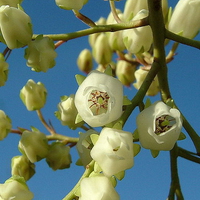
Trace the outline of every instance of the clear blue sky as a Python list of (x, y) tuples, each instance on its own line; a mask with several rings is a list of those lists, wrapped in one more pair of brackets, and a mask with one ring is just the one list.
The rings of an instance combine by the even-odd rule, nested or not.
[[(4, 110), (12, 120), (13, 128), (21, 127), (28, 128), (33, 125), (45, 133), (47, 132), (38, 120), (36, 113), (27, 111), (19, 98), (19, 91), (24, 86), (28, 79), (32, 79), (37, 82), (40, 81), (44, 83), (48, 91), (48, 97), (46, 106), (42, 110), (46, 120), (50, 119), (58, 133), (65, 134), (71, 136), (78, 136), (78, 130), (72, 131), (66, 127), (63, 127), (54, 115), (61, 96), (75, 93), (78, 87), (75, 80), (74, 75), (81, 72), (77, 69), (76, 60), (78, 55), (81, 50), (85, 48), (89, 48), (87, 37), (77, 39), (68, 42), (57, 49), (58, 56), (56, 60), (56, 66), (45, 73), (37, 73), (30, 70), (26, 65), (26, 60), (23, 59), (24, 49), (14, 50), (8, 60), (10, 67), (9, 77), (5, 87), (0, 87), (0, 109)], [(122, 200), (128, 199), (147, 200), (151, 199), (156, 200), (165, 200), (169, 191), (170, 177), (169, 152), (161, 152), (157, 158), (152, 158), (148, 150), (142, 149), (141, 153), (135, 157), (135, 164), (133, 168), (126, 171), (126, 177), (118, 184), (117, 188)], [(169, 65), (169, 78), (172, 95), (180, 109), (191, 123), (198, 133), (200, 132), (199, 121), (199, 117), (200, 109), (199, 105), (200, 99), (200, 77), (199, 50), (181, 45), (180, 46), (174, 60)], [(70, 169), (54, 171), (46, 164), (45, 160), (36, 163), (36, 174), (27, 182), (30, 189), (35, 195), (34, 200), (60, 200), (72, 189), (85, 169), (74, 164), (78, 158), (75, 147), (71, 151), (73, 162)], [(75, 17), (72, 12), (60, 9), (55, 4), (54, 0), (48, 0), (32, 1), (24, 0), (22, 6), (32, 19), (34, 32), (35, 34), (62, 33), (72, 32), (81, 29), (89, 28)], [(196, 200), (200, 195), (199, 179), (200, 175), (200, 166), (180, 158), (178, 161), (180, 178), (182, 189), (185, 199)], [(20, 136), (11, 134), (4, 141), (0, 141), (0, 184), (10, 177), (10, 161), (12, 157), (20, 154), (17, 148)], [(109, 5), (108, 1), (98, 0), (89, 0), (89, 3), (80, 11), (95, 21), (102, 16), (107, 17), (109, 10)], [(137, 109), (124, 129), (133, 133), (136, 127), (135, 122), (135, 117), (138, 111)], [(187, 140), (178, 142), (179, 145), (188, 149), (194, 152), (194, 148), (188, 136)], [(131, 88), (125, 89), (126, 94), (131, 97), (137, 92), (132, 86)], [(115, 3), (119, 8), (124, 6), (124, 1)], [(176, 1), (170, 0), (169, 5), (173, 7)], [(152, 102), (158, 100), (159, 96), (151, 98)], [(0, 49), (2, 52), (5, 46), (1, 45)], [(199, 35), (196, 39), (200, 39)]]

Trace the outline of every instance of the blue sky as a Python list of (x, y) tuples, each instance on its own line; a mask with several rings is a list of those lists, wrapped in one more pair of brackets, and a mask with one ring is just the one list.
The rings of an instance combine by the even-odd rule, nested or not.
[[(42, 126), (34, 112), (28, 112), (19, 98), (19, 91), (24, 86), (28, 79), (32, 79), (37, 82), (40, 81), (45, 84), (48, 91), (48, 97), (46, 105), (42, 110), (46, 120), (50, 119), (58, 133), (76, 137), (79, 130), (73, 131), (61, 125), (54, 115), (61, 96), (75, 93), (78, 87), (74, 77), (76, 73), (81, 73), (78, 69), (76, 63), (77, 57), (82, 49), (89, 48), (87, 37), (83, 37), (75, 40), (69, 41), (61, 46), (56, 50), (58, 54), (56, 61), (56, 66), (45, 73), (42, 72), (38, 73), (32, 71), (26, 65), (26, 61), (23, 57), (24, 53), (24, 49), (13, 50), (8, 60), (10, 67), (9, 77), (6, 86), (0, 88), (0, 109), (4, 110), (8, 116), (12, 119), (13, 128), (21, 127), (28, 128), (33, 125), (47, 134), (46, 129)], [(151, 199), (158, 200), (165, 200), (169, 191), (170, 179), (170, 175), (169, 152), (161, 152), (157, 158), (152, 158), (148, 150), (142, 149), (139, 155), (135, 157), (135, 164), (133, 168), (126, 171), (126, 175), (124, 179), (118, 183), (117, 189), (122, 199), (128, 199), (147, 200)], [(169, 71), (169, 79), (172, 96), (183, 113), (197, 132), (200, 132), (199, 121), (200, 106), (199, 75), (200, 71), (199, 66), (199, 50), (182, 45), (180, 45), (174, 60), (168, 65)], [(54, 171), (46, 164), (45, 160), (36, 163), (36, 174), (27, 182), (30, 189), (35, 195), (34, 200), (58, 200), (63, 198), (74, 186), (84, 171), (84, 168), (74, 165), (78, 157), (75, 147), (71, 151), (73, 163), (69, 169)], [(33, 29), (35, 34), (66, 33), (89, 28), (75, 17), (72, 12), (60, 9), (56, 6), (54, 0), (29, 1), (25, 0), (22, 5), (27, 14), (31, 17), (33, 24)], [(183, 193), (186, 199), (195, 200), (200, 194), (198, 177), (200, 177), (199, 165), (179, 158), (178, 162), (180, 178)], [(10, 161), (13, 156), (21, 155), (17, 148), (20, 137), (10, 133), (5, 140), (0, 142), (0, 184), (10, 177)], [(108, 1), (98, 0), (89, 0), (89, 3), (80, 11), (95, 21), (102, 16), (107, 17), (109, 10), (109, 5)], [(133, 132), (136, 127), (135, 120), (138, 110), (136, 109), (125, 127), (126, 131)], [(187, 140), (178, 142), (179, 145), (193, 151), (195, 150), (188, 136)], [(132, 86), (131, 88), (125, 88), (125, 92), (130, 98), (137, 92)], [(124, 6), (124, 1), (115, 3), (119, 8)], [(159, 94), (155, 97), (151, 98), (152, 103), (160, 98)], [(176, 1), (169, 0), (169, 5), (173, 7)], [(2, 52), (6, 46), (0, 45)], [(198, 41), (200, 37), (197, 36)]]

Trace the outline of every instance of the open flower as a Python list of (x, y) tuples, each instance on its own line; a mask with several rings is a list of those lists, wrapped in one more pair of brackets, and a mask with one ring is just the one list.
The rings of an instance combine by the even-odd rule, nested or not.
[(178, 33), (185, 37), (190, 38), (194, 38), (199, 31), (200, 27), (199, 19), (200, 21), (200, 0), (179, 0), (175, 8), (169, 23), (169, 30), (175, 33)]
[(110, 199), (115, 200), (119, 200), (120, 198), (118, 194), (115, 190), (110, 180), (106, 177), (102, 175), (97, 175), (99, 176), (90, 177), (82, 179), (81, 183), (80, 184), (81, 195), (79, 198), (79, 200), (106, 200)]
[(111, 176), (132, 167), (133, 165), (133, 138), (131, 133), (120, 130), (109, 128), (104, 128), (101, 132), (99, 138), (95, 144), (91, 151), (91, 156), (99, 165), (102, 169), (104, 174), (107, 176)]
[(139, 135), (139, 139), (142, 146), (145, 148), (153, 150), (171, 150), (178, 139), (179, 136), (181, 131), (182, 125), (182, 121), (180, 116), (180, 112), (176, 109), (170, 107), (160, 101), (158, 101), (153, 104), (141, 112), (137, 117), (137, 126)]
[(123, 99), (123, 88), (122, 84), (119, 80), (108, 75), (94, 70), (87, 77), (82, 83), (76, 93), (75, 98), (75, 105), (79, 113), (83, 120), (91, 126), (94, 127), (102, 126), (116, 120), (120, 117), (122, 113)]

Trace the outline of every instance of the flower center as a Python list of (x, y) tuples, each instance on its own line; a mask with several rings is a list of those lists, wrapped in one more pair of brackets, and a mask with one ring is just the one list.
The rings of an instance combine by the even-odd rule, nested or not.
[(158, 135), (164, 132), (165, 132), (171, 128), (176, 122), (175, 118), (172, 117), (168, 115), (163, 115), (161, 116), (157, 118), (156, 117), (155, 125), (155, 129), (154, 133)]
[(110, 97), (109, 96), (107, 93), (108, 92), (97, 91), (99, 90), (94, 90), (90, 93), (88, 101), (90, 110), (92, 111), (93, 115), (99, 115), (103, 113), (106, 113), (108, 108), (108, 102)]

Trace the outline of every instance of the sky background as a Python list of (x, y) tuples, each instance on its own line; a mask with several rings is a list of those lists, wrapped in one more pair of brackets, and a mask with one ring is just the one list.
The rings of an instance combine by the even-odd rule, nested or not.
[[(0, 109), (4, 111), (12, 120), (13, 130), (20, 126), (29, 129), (31, 125), (36, 127), (42, 132), (48, 134), (46, 130), (39, 121), (35, 112), (28, 112), (19, 97), (19, 91), (26, 83), (28, 79), (32, 79), (36, 82), (40, 81), (45, 84), (48, 91), (48, 96), (46, 105), (42, 110), (44, 117), (51, 120), (57, 132), (65, 135), (77, 137), (80, 129), (73, 131), (61, 125), (60, 121), (53, 115), (57, 109), (57, 105), (60, 101), (60, 96), (74, 94), (78, 87), (74, 77), (76, 73), (83, 74), (77, 69), (76, 59), (82, 49), (89, 47), (87, 36), (74, 40), (70, 41), (57, 48), (56, 66), (45, 73), (41, 72), (39, 73), (33, 72), (30, 68), (26, 66), (26, 61), (23, 57), (24, 53), (24, 49), (17, 49), (12, 52), (8, 60), (10, 66), (10, 70), (8, 80), (5, 86), (0, 88)], [(147, 200), (151, 199), (156, 200), (165, 200), (169, 191), (170, 179), (170, 173), (169, 152), (161, 152), (157, 158), (152, 158), (149, 150), (142, 149), (139, 155), (134, 158), (135, 163), (133, 168), (126, 171), (126, 176), (122, 181), (118, 182), (117, 191), (120, 195), (122, 200), (128, 199)], [(172, 95), (180, 109), (198, 133), (200, 132), (199, 121), (199, 117), (200, 109), (199, 105), (200, 99), (200, 77), (199, 50), (182, 45), (180, 45), (174, 60), (168, 65), (169, 71), (169, 81)], [(34, 194), (34, 200), (60, 200), (70, 191), (79, 179), (84, 171), (83, 167), (79, 167), (75, 165), (78, 157), (75, 147), (71, 151), (73, 163), (69, 169), (53, 171), (46, 163), (44, 159), (36, 164), (36, 173), (27, 183), (30, 189)], [(32, 1), (24, 0), (22, 6), (26, 12), (32, 19), (34, 34), (66, 33), (88, 28), (88, 27), (76, 18), (71, 11), (63, 10), (57, 7), (54, 0), (48, 0)], [(183, 192), (185, 199), (196, 200), (200, 195), (199, 176), (200, 178), (200, 165), (178, 158), (179, 174)], [(21, 154), (18, 150), (19, 135), (9, 134), (7, 138), (0, 142), (0, 183), (2, 183), (10, 177), (10, 162), (12, 157)], [(102, 16), (106, 18), (110, 10), (108, 1), (98, 0), (89, 0), (89, 3), (80, 11), (94, 21), (96, 21)], [(124, 130), (132, 132), (136, 129), (135, 119), (138, 110), (136, 109), (126, 125)], [(195, 150), (188, 136), (186, 140), (177, 142), (179, 145), (192, 151), (196, 151)], [(132, 98), (136, 92), (135, 87), (125, 88), (125, 94)], [(123, 8), (124, 1), (116, 2), (117, 8)], [(155, 97), (151, 98), (152, 102), (160, 99), (159, 94)], [(169, 5), (174, 7), (176, 1), (170, 0)], [(5, 45), (0, 45), (0, 50), (3, 52)], [(168, 49), (173, 43), (169, 43)], [(198, 35), (196, 39), (200, 39)]]

